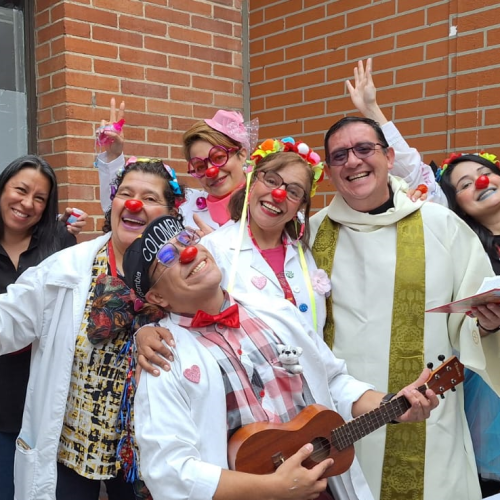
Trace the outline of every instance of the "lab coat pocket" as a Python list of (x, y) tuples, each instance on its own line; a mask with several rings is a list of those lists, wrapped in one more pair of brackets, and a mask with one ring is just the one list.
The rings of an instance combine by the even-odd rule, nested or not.
[(19, 436), (16, 441), (16, 448), (14, 468), (14, 474), (16, 487), (15, 490), (15, 500), (28, 500), (35, 499), (35, 488), (34, 481), (38, 465), (38, 451), (32, 448)]

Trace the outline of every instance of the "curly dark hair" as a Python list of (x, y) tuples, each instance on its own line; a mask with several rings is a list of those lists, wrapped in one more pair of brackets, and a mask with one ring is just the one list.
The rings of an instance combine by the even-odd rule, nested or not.
[[(178, 212), (177, 208), (185, 199), (185, 191), (184, 186), (179, 185), (181, 194), (175, 194), (170, 182), (174, 179), (165, 166), (162, 160), (149, 160), (139, 160), (126, 166), (122, 171), (118, 173), (114, 181), (111, 185), (112, 198), (120, 186), (127, 175), (132, 172), (141, 172), (147, 174), (152, 174), (157, 176), (164, 180), (164, 187), (163, 194), (167, 203), (168, 214), (183, 218)], [(103, 228), (103, 233), (111, 232), (111, 207), (106, 213)]]

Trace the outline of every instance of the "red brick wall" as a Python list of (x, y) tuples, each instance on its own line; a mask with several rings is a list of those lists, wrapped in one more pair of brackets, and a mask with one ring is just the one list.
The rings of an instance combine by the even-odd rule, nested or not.
[[(311, 146), (321, 148), (323, 134), (331, 124), (344, 115), (355, 113), (344, 82), (352, 76), (353, 68), (359, 59), (374, 57), (375, 81), (378, 88), (378, 100), (387, 116), (395, 121), (410, 143), (422, 152), (426, 160), (440, 162), (449, 150), (474, 151), (484, 148), (500, 154), (500, 4), (491, 0), (345, 0), (329, 1), (309, 0), (297, 1), (250, 0), (251, 113), (260, 117), (262, 136), (296, 135), (309, 142)], [(324, 182), (321, 191), (314, 201), (316, 207), (324, 206), (331, 196), (331, 188)]]
[(212, 116), (218, 108), (243, 109), (241, 0), (74, 0), (70, 1), (36, 0), (36, 62), (38, 105), (38, 150), (56, 169), (60, 186), (61, 205), (79, 206), (91, 215), (88, 232), (97, 230), (101, 225), (97, 170), (93, 168), (95, 126), (104, 118), (109, 118), (109, 103), (111, 96), (126, 102), (126, 153), (165, 158), (180, 173), (186, 172), (185, 162), (181, 161), (181, 135), (196, 120)]

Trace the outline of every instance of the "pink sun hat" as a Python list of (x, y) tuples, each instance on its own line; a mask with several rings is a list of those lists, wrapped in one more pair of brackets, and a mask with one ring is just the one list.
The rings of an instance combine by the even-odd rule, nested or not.
[(212, 119), (204, 119), (205, 122), (209, 127), (222, 133), (229, 137), (235, 141), (241, 143), (250, 153), (253, 149), (258, 139), (258, 129), (259, 123), (257, 118), (248, 122), (244, 122), (244, 119), (241, 113), (236, 111), (222, 110), (218, 110)]

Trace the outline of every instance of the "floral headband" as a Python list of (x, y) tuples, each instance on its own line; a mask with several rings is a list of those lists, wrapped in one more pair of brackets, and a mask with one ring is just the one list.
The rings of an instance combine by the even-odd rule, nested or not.
[(305, 143), (300, 141), (296, 141), (291, 137), (286, 137), (280, 140), (276, 139), (268, 139), (260, 144), (250, 157), (250, 164), (257, 165), (261, 160), (267, 156), (278, 152), (289, 151), (294, 152), (301, 156), (309, 165), (313, 171), (313, 180), (311, 190), (311, 197), (315, 195), (318, 183), (322, 181), (324, 176), (324, 162), (322, 162), (319, 155), (315, 152)]
[[(166, 170), (170, 177), (169, 183), (175, 196), (182, 196), (182, 191), (178, 182), (175, 170), (168, 165), (164, 163), (161, 159), (153, 159), (133, 156), (128, 159), (123, 168), (119, 169), (116, 174), (116, 180), (119, 180), (130, 165), (136, 163), (146, 163), (153, 162), (151, 163), (161, 162)], [(117, 189), (116, 184), (110, 187), (110, 197), (112, 201), (116, 195)]]
[(479, 153), (453, 153), (447, 158), (443, 161), (441, 165), (436, 172), (436, 181), (440, 182), (442, 178), (444, 173), (448, 167), (450, 163), (451, 163), (462, 156), (478, 156), (489, 161), (493, 164), (500, 168), (500, 161), (498, 160), (496, 155), (482, 151)]

